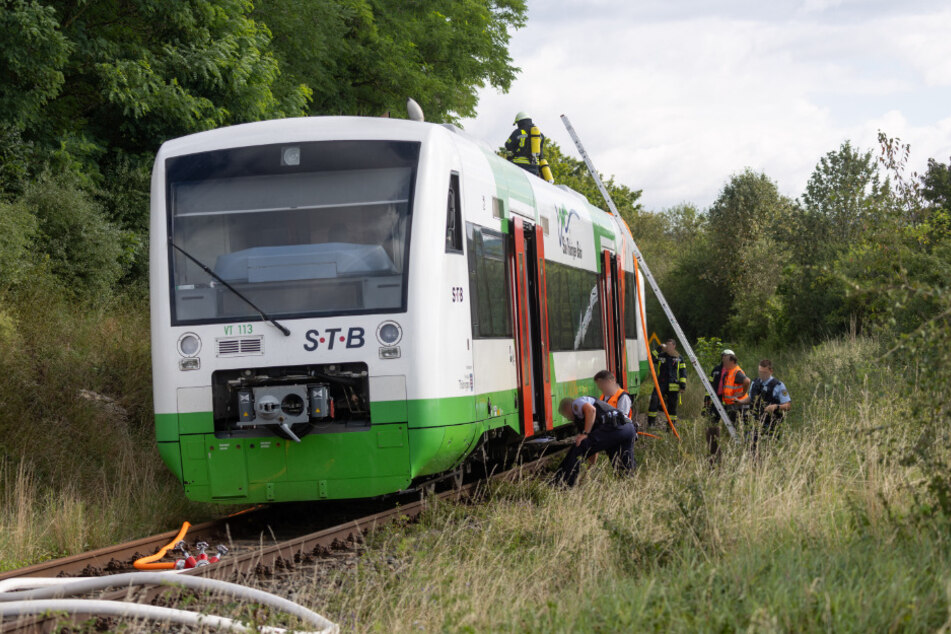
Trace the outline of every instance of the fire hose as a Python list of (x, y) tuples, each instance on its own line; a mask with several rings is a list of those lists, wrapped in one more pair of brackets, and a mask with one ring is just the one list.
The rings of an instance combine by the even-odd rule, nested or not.
[[(13, 592), (0, 592), (0, 617), (41, 615), (46, 613), (65, 612), (71, 614), (87, 614), (136, 617), (173, 622), (177, 624), (210, 626), (241, 631), (255, 631), (240, 622), (223, 617), (143, 604), (83, 599), (64, 599), (63, 597), (89, 593), (112, 587), (125, 587), (151, 585), (188, 588), (194, 590), (217, 591), (230, 596), (278, 609), (316, 627), (319, 634), (335, 634), (339, 632), (339, 626), (322, 616), (296, 603), (270, 593), (233, 583), (207, 578), (173, 574), (166, 572), (139, 572), (66, 581), (56, 585)], [(275, 633), (285, 631), (279, 627), (259, 630)], [(45, 585), (49, 581), (38, 577), (38, 585)], [(23, 578), (23, 582), (35, 581), (31, 578)]]

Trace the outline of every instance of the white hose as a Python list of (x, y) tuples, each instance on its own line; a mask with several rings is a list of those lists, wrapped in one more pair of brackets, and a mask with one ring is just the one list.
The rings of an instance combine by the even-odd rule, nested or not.
[[(65, 585), (71, 582), (83, 580), (91, 577), (71, 577), (67, 578), (59, 577), (19, 577), (0, 580), (0, 594), (11, 591)], [(182, 570), (168, 570), (161, 573), (171, 575), (186, 572), (183, 568)]]
[[(332, 634), (339, 632), (339, 627), (328, 619), (296, 603), (267, 592), (220, 580), (186, 575), (171, 575), (161, 572), (135, 572), (108, 576), (85, 578), (77, 580), (61, 580), (57, 585), (31, 590), (0, 593), (0, 609), (6, 602), (21, 602), (43, 600), (88, 593), (118, 586), (159, 585), (182, 587), (198, 590), (218, 591), (228, 595), (279, 609), (317, 627), (321, 633)], [(120, 603), (118, 605), (142, 605)]]
[(264, 626), (260, 628), (252, 628), (237, 621), (224, 617), (145, 604), (100, 600), (72, 599), (13, 601), (0, 604), (0, 617), (27, 616), (62, 613), (106, 616), (144, 618), (148, 620), (192, 626), (200, 626), (231, 630), (241, 632), (262, 632), (268, 634), (280, 634), (288, 631), (282, 628)]

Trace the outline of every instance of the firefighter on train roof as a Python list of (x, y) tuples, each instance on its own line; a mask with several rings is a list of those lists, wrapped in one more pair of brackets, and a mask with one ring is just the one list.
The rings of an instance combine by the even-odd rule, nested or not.
[(512, 162), (533, 174), (540, 177), (549, 182), (553, 182), (552, 174), (544, 155), (545, 138), (534, 124), (530, 116), (525, 111), (520, 111), (515, 117), (514, 123), (517, 127), (505, 143), (505, 149), (509, 154)]

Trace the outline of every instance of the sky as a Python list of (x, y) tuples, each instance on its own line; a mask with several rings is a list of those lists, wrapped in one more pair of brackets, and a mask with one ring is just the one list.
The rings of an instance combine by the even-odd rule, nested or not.
[(522, 69), (507, 95), (488, 87), (481, 91), (477, 117), (461, 122), (468, 132), (496, 147), (511, 133), (514, 113), (525, 109), (545, 135), (578, 156), (559, 116), (566, 113), (599, 171), (635, 189), (643, 189), (642, 204), (651, 211), (687, 202), (707, 209), (730, 176), (749, 168), (767, 173), (787, 196), (799, 197), (818, 160), (847, 140), (878, 155), (878, 130), (911, 144), (911, 168), (921, 171), (930, 156), (947, 163), (951, 154), (951, 2), (942, 0), (529, 0), (528, 25), (512, 34), (510, 49), (514, 65)]

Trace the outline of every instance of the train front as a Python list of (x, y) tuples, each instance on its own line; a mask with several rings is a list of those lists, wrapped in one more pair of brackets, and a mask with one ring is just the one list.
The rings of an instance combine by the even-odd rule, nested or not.
[(364, 497), (403, 489), (411, 482), (405, 407), (404, 355), (411, 225), (422, 142), (406, 132), (412, 124), (388, 125), (339, 118), (333, 121), (302, 119), (249, 124), (193, 135), (164, 144), (157, 157), (152, 179), (151, 262), (152, 348), (157, 439), (163, 460), (181, 480), (187, 497), (200, 501), (251, 502)]

